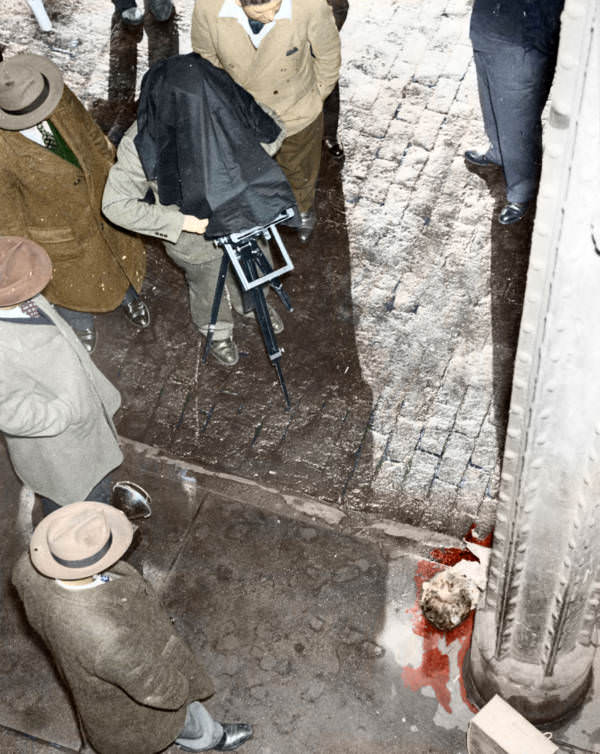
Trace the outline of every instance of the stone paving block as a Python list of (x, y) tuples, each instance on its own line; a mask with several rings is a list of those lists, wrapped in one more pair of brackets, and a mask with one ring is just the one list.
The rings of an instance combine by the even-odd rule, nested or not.
[(439, 78), (440, 74), (444, 69), (447, 57), (446, 51), (431, 49), (430, 47), (419, 62), (416, 68), (414, 76), (414, 80), (419, 83), (431, 87), (435, 86)]
[(459, 39), (464, 38), (464, 33), (466, 25), (464, 13), (460, 14), (450, 14), (446, 9), (442, 14), (435, 35), (435, 44), (445, 47), (450, 46), (456, 43)]
[(456, 80), (450, 78), (442, 75), (437, 82), (434, 91), (428, 101), (427, 105), (427, 109), (435, 111), (446, 115), (449, 111), (453, 102), (457, 95), (458, 87)]
[(412, 33), (407, 40), (405, 40), (403, 47), (399, 53), (399, 59), (404, 63), (412, 65), (415, 65), (419, 63), (425, 54), (428, 46), (428, 39), (425, 34), (417, 32), (418, 33)]
[(453, 45), (450, 52), (444, 61), (439, 61), (442, 66), (440, 72), (449, 77), (458, 79), (463, 77), (472, 61), (473, 53), (471, 44), (459, 44)]
[(440, 459), (436, 456), (417, 450), (412, 457), (411, 464), (404, 481), (404, 489), (407, 494), (417, 499), (423, 500), (427, 497), (433, 479), (439, 466)]
[(458, 504), (462, 510), (476, 518), (480, 509), (482, 501), (486, 493), (489, 483), (490, 474), (486, 471), (475, 467), (469, 464), (459, 485), (458, 492)]
[(444, 481), (457, 486), (461, 481), (464, 475), (466, 467), (470, 460), (474, 444), (473, 439), (453, 431), (451, 434), (445, 447), (443, 456), (439, 467), (438, 474), (439, 478)]

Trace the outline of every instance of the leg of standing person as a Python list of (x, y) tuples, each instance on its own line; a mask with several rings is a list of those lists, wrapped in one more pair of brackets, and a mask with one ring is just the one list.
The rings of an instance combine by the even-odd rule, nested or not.
[(506, 184), (507, 203), (499, 215), (499, 221), (503, 224), (508, 224), (521, 220), (537, 191), (541, 166), (541, 115), (548, 95), (552, 72), (548, 70), (548, 57), (535, 50), (525, 50), (520, 47), (504, 45), (495, 53), (476, 53), (476, 61), (481, 104), (485, 127), (491, 146), (485, 157), (491, 162), (499, 162), (503, 168)]
[[(323, 108), (324, 118), (324, 144), (329, 153), (336, 159), (341, 160), (344, 156), (343, 148), (338, 138), (338, 132), (340, 101), (339, 81), (334, 88), (325, 100)], [(334, 18), (338, 32), (342, 29), (347, 16), (349, 7), (347, 0), (329, 0), (329, 3), (332, 7)]]
[(286, 176), (294, 193), (300, 214), (300, 225), (297, 230), (301, 242), (307, 242), (316, 223), (316, 215), (314, 207), (316, 188), (320, 165), (323, 131), (323, 112), (317, 118), (303, 130), (285, 139), (275, 157)]
[(137, 7), (136, 0), (112, 0), (116, 10), (119, 14), (124, 23), (131, 25), (138, 25), (142, 23), (144, 15), (142, 11)]

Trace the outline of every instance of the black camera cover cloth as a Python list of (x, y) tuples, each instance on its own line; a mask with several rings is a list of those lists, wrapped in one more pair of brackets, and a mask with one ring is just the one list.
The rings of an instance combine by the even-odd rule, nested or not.
[(147, 179), (157, 181), (160, 203), (177, 205), (183, 213), (210, 220), (204, 237), (212, 239), (269, 224), (286, 209), (295, 206), (293, 193), (280, 167), (261, 147), (261, 142), (272, 143), (278, 136), (281, 128), (259, 105), (250, 94), (234, 82), (229, 75), (195, 53), (168, 58), (153, 65), (143, 78), (138, 109), (138, 131), (135, 142)]

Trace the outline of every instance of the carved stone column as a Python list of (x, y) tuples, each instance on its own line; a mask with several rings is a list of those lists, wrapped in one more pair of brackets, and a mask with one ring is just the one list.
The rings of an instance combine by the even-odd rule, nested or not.
[(597, 1), (567, 0), (563, 15), (559, 56), (545, 138), (543, 165), (513, 385), (496, 528), (485, 605), (477, 613), (470, 662), (470, 674), (477, 693), (486, 701), (497, 692), (532, 721), (546, 721), (563, 715), (577, 704), (588, 688), (594, 651), (593, 638), (600, 598), (600, 228), (594, 221), (600, 217), (600, 50)]

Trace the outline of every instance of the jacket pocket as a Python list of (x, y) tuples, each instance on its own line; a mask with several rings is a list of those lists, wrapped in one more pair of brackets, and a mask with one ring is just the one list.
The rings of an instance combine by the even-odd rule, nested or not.
[(80, 246), (72, 229), (69, 226), (49, 228), (43, 227), (29, 226), (28, 230), (30, 238), (44, 247), (53, 261), (62, 261), (78, 257), (80, 254)]

